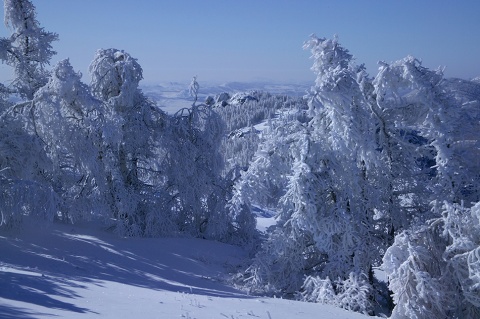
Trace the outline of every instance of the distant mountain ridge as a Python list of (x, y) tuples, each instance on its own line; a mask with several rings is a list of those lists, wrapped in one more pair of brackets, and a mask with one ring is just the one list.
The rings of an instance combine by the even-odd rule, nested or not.
[[(200, 88), (198, 98), (198, 102), (204, 102), (208, 96), (215, 96), (225, 92), (230, 94), (255, 91), (262, 91), (274, 94), (288, 95), (294, 97), (302, 97), (310, 88), (312, 83), (286, 83), (264, 82), (240, 82), (212, 83), (207, 82), (203, 83), (199, 80)], [(140, 87), (147, 97), (157, 103), (162, 109), (168, 113), (173, 113), (183, 107), (190, 107), (193, 100), (189, 93), (189, 82), (160, 82), (157, 84), (140, 85)]]

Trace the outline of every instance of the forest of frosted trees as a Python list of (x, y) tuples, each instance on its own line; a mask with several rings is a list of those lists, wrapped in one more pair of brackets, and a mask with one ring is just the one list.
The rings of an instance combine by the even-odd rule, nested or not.
[[(261, 92), (209, 97), (204, 103), (197, 101), (199, 86), (195, 77), (191, 83), (192, 105), (172, 115), (166, 114), (139, 89), (143, 71), (136, 59), (120, 49), (100, 49), (94, 55), (89, 69), (90, 83), (86, 85), (67, 59), (50, 66), (57, 34), (42, 29), (30, 0), (4, 0), (5, 22), (12, 35), (0, 39), (0, 60), (13, 69), (13, 80), (0, 86), (0, 230), (17, 232), (28, 220), (71, 223), (92, 219), (122, 237), (192, 236), (239, 245), (250, 251), (251, 261), (233, 280), (252, 293), (330, 304), (371, 315), (388, 308), (392, 318), (480, 318), (480, 80), (446, 79), (440, 70), (426, 69), (418, 59), (410, 56), (392, 63), (380, 62), (378, 72), (373, 78), (337, 40), (310, 36), (303, 48), (311, 51), (316, 79), (306, 97), (294, 98)], [(263, 234), (257, 230), (253, 206), (276, 211), (276, 223)], [(379, 268), (387, 274), (388, 284), (378, 280), (374, 272)], [(267, 127), (260, 135), (253, 125), (264, 122)]]

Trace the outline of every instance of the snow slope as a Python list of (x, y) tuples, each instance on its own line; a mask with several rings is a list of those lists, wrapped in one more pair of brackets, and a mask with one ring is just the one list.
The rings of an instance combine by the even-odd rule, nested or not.
[(329, 306), (278, 299), (253, 297), (235, 288), (228, 282), (229, 274), (240, 268), (247, 255), (238, 247), (200, 239), (180, 238), (147, 239), (143, 238), (120, 238), (92, 224), (74, 225), (53, 224), (49, 225), (26, 225), (23, 230), (11, 233), (0, 232), (0, 319), (19, 318), (137, 318), (252, 318), (278, 319), (305, 318), (341, 318), (348, 319), (368, 317)]

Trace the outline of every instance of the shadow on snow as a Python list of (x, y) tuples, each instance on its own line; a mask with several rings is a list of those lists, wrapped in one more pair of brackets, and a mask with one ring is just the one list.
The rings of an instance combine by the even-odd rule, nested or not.
[[(73, 299), (83, 298), (74, 292), (80, 289), (88, 289), (87, 284), (101, 286), (106, 282), (113, 282), (160, 291), (171, 291), (218, 297), (241, 298), (249, 297), (225, 283), (225, 273), (238, 266), (245, 253), (239, 248), (211, 241), (187, 238), (133, 238), (125, 239), (106, 232), (89, 228), (69, 225), (54, 225), (43, 229), (25, 230), (17, 234), (3, 237), (0, 233), (0, 250), (2, 254), (0, 261), (0, 298), (19, 301), (57, 309), (80, 313), (93, 312), (88, 309), (76, 307)], [(29, 318), (33, 314), (19, 308), (5, 308), (0, 302), (0, 318)], [(72, 303), (58, 300), (54, 297), (65, 299), (72, 299)]]

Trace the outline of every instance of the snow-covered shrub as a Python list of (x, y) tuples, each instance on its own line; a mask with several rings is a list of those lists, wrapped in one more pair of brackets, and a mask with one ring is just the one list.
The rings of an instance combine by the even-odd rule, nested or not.
[(106, 114), (105, 121), (112, 129), (116, 122), (120, 123), (119, 138), (111, 140), (104, 139), (103, 153), (107, 155), (111, 176), (107, 178), (113, 197), (113, 206), (116, 229), (121, 235), (136, 236), (151, 236), (182, 233), (194, 236), (227, 241), (231, 236), (233, 226), (225, 206), (230, 190), (222, 176), (223, 160), (219, 153), (219, 149), (224, 133), (223, 121), (219, 117), (209, 106), (196, 103), (199, 87), (195, 77), (192, 81), (190, 92), (195, 100), (190, 108), (186, 108), (169, 117), (152, 105), (138, 88), (138, 84), (142, 77), (142, 69), (129, 54), (119, 50), (110, 49), (98, 51), (90, 67), (92, 78), (91, 88), (96, 97), (104, 101), (103, 108)]
[[(305, 248), (312, 240), (305, 234), (300, 234), (295, 238), (291, 238), (292, 234), (279, 227), (277, 227), (269, 233), (266, 241), (262, 243), (261, 248), (254, 258), (253, 263), (245, 272), (243, 276), (244, 282), (247, 288), (254, 293), (285, 296), (290, 298), (296, 295), (301, 287), (305, 274), (305, 269), (314, 265), (310, 260), (306, 260), (305, 255), (306, 255)], [(309, 255), (314, 258), (321, 258), (321, 255), (312, 248)]]
[(326, 304), (337, 305), (337, 296), (331, 281), (329, 277), (323, 279), (317, 276), (308, 276), (303, 283), (301, 295), (303, 301), (319, 303)]
[(372, 301), (372, 287), (366, 274), (356, 274), (351, 272), (346, 280), (337, 283), (336, 288), (338, 292), (336, 297), (338, 306), (348, 310), (367, 314), (372, 312), (373, 308)]
[(348, 310), (367, 314), (371, 314), (373, 310), (372, 305), (372, 288), (365, 273), (358, 275), (352, 272), (346, 280), (337, 280), (333, 282), (327, 277), (323, 279), (317, 276), (309, 276), (306, 278), (302, 287), (301, 296), (301, 300), (311, 302), (334, 305)]

